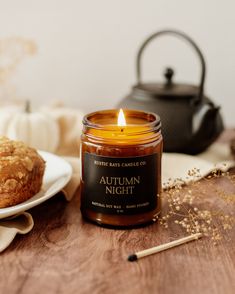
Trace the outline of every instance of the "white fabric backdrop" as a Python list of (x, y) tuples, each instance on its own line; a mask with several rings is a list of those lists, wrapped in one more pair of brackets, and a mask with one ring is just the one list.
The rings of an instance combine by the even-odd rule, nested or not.
[[(235, 92), (234, 88), (235, 68), (235, 19), (234, 15), (235, 7), (235, 0), (179, 0), (175, 1), (169, 0), (102, 0), (96, 1), (86, 0), (42, 0), (38, 1), (24, 0), (0, 0), (0, 38), (8, 36), (21, 36), (34, 39), (39, 47), (37, 55), (26, 59), (18, 68), (14, 78), (17, 89), (20, 96), (30, 98), (35, 104), (56, 99), (64, 100), (69, 104), (78, 106), (86, 111), (92, 111), (99, 108), (112, 108), (125, 95), (129, 92), (131, 86), (135, 81), (135, 56), (138, 48), (145, 37), (157, 30), (170, 27), (182, 30), (189, 34), (199, 45), (206, 57), (208, 68), (206, 82), (206, 93), (223, 107), (223, 112), (227, 126), (235, 126)], [(176, 71), (176, 80), (196, 83), (199, 78), (199, 65), (193, 51), (184, 44), (173, 38), (165, 38), (153, 43), (148, 49), (144, 57), (144, 80), (160, 80), (165, 66), (173, 65)]]

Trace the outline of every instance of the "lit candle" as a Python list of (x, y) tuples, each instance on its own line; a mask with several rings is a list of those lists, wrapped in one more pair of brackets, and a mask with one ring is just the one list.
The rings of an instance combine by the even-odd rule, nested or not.
[(126, 121), (124, 113), (122, 109), (120, 109), (118, 116), (118, 126), (126, 126)]
[(81, 150), (82, 163), (81, 182), (81, 207), (82, 215), (87, 219), (102, 225), (117, 227), (124, 227), (135, 226), (150, 222), (160, 213), (161, 204), (160, 200), (161, 184), (161, 168), (162, 138), (160, 126), (160, 119), (156, 114), (133, 110), (119, 110), (106, 110), (89, 114), (84, 117)]

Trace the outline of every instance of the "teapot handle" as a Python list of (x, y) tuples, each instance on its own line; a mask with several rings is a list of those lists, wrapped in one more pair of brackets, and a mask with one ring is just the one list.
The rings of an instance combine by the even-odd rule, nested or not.
[(153, 39), (162, 35), (170, 34), (185, 40), (190, 44), (192, 45), (199, 57), (201, 64), (201, 77), (199, 89), (198, 97), (196, 102), (200, 102), (203, 96), (204, 86), (205, 77), (206, 71), (206, 65), (205, 60), (202, 53), (199, 48), (193, 40), (184, 33), (181, 32), (176, 30), (164, 30), (157, 32), (148, 37), (141, 46), (138, 52), (137, 57), (136, 65), (137, 67), (137, 80), (138, 84), (141, 84), (141, 59), (143, 52), (145, 48), (148, 44)]

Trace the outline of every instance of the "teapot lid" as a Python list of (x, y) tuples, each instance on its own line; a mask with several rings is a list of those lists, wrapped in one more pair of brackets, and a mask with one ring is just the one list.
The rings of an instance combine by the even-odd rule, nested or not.
[(197, 96), (199, 90), (197, 86), (188, 84), (179, 83), (175, 83), (172, 81), (174, 73), (174, 70), (171, 68), (167, 68), (165, 71), (164, 75), (166, 79), (165, 83), (140, 83), (134, 86), (133, 87), (133, 91), (136, 97), (140, 98), (144, 98), (149, 97), (149, 98), (158, 97), (162, 96), (172, 98), (182, 97), (186, 97), (188, 98)]
[[(151, 98), (154, 96), (155, 98), (162, 96), (171, 98), (184, 97), (192, 98), (194, 103), (197, 104), (203, 99), (204, 85), (206, 71), (206, 67), (205, 60), (202, 53), (199, 48), (193, 40), (185, 34), (179, 31), (173, 30), (162, 30), (151, 35), (144, 41), (140, 48), (138, 52), (136, 61), (137, 83), (133, 88), (133, 93), (137, 99), (142, 99), (147, 97)], [(201, 73), (200, 82), (198, 86), (186, 84), (178, 84), (172, 82), (174, 71), (170, 68), (166, 68), (165, 74), (166, 82), (162, 84), (156, 83), (142, 83), (141, 74), (141, 58), (144, 50), (149, 43), (155, 38), (162, 36), (163, 35), (172, 35), (182, 39), (190, 44), (198, 55), (201, 65)]]

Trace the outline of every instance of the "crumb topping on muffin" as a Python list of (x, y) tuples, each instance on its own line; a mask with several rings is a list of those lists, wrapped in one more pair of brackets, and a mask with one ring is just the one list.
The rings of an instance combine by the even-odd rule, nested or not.
[(23, 194), (28, 195), (37, 193), (40, 188), (42, 183), (42, 179), (45, 168), (45, 162), (35, 149), (27, 146), (25, 143), (18, 141), (14, 141), (9, 139), (5, 137), (0, 137), (0, 208), (1, 206), (1, 197), (9, 198), (12, 193), (16, 195), (20, 195), (24, 198)]

